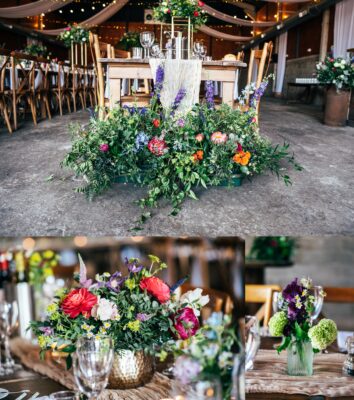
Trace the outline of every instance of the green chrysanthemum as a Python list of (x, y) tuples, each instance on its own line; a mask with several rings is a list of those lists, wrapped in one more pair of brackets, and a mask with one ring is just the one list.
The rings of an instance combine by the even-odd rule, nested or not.
[(272, 336), (279, 337), (283, 335), (283, 332), (286, 325), (288, 321), (286, 313), (283, 311), (279, 311), (281, 312), (278, 312), (270, 319), (269, 324), (269, 331)]
[(325, 349), (336, 340), (337, 336), (337, 327), (334, 321), (329, 319), (323, 319), (315, 326), (314, 326), (309, 330), (308, 335), (311, 341), (313, 348), (319, 350), (323, 350)]

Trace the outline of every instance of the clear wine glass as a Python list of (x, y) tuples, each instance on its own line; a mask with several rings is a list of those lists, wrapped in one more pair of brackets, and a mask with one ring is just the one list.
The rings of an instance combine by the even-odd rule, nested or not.
[(235, 355), (234, 361), (233, 374), (233, 382), (232, 395), (231, 400), (245, 400), (245, 355), (243, 351)]
[(202, 44), (200, 54), (202, 60), (204, 60), (207, 54), (207, 48), (204, 44), (203, 46)]
[(272, 302), (273, 314), (278, 313), (276, 312), (280, 311), (280, 292), (276, 291), (274, 293), (273, 291)]
[(11, 354), (10, 349), (10, 345), (9, 341), (11, 336), (14, 332), (18, 326), (18, 305), (16, 301), (9, 303), (11, 302), (2, 301), (0, 304), (0, 330), (1, 342), (3, 342), (4, 355), (2, 356), (3, 361), (0, 369), (0, 373), (8, 374), (12, 373), (15, 369), (15, 362)]
[(149, 49), (151, 48), (154, 43), (155, 39), (155, 35), (154, 32), (147, 31), (140, 33), (140, 40), (141, 44), (144, 49), (144, 59), (149, 58), (149, 53), (150, 53)]
[(324, 298), (324, 291), (322, 286), (314, 286), (309, 290), (310, 294), (314, 297), (313, 310), (311, 313), (311, 323), (312, 323), (317, 319), (321, 312), (323, 306)]
[(96, 339), (80, 338), (77, 343), (76, 347), (77, 349), (73, 359), (73, 365), (75, 380), (80, 391), (90, 399), (97, 398), (107, 386), (110, 373), (113, 364), (114, 354), (112, 339), (108, 338)]
[(196, 55), (199, 60), (201, 58), (202, 48), (203, 44), (200, 42), (194, 42), (193, 48), (194, 52)]
[(245, 316), (245, 340), (246, 358), (245, 367), (246, 371), (253, 369), (253, 364), (257, 353), (260, 346), (260, 330), (258, 318), (254, 316)]

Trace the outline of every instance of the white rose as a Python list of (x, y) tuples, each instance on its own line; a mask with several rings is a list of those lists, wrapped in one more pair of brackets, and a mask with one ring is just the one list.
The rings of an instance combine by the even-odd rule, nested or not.
[(195, 312), (196, 316), (200, 316), (200, 309), (206, 305), (209, 301), (210, 300), (208, 295), (204, 296), (202, 294), (202, 289), (198, 288), (195, 289), (187, 292), (181, 296), (180, 301), (181, 304), (186, 304), (192, 308)]
[(118, 314), (117, 306), (112, 302), (108, 300), (103, 298), (99, 298), (97, 303), (93, 308), (91, 312), (92, 316), (96, 319), (98, 319), (102, 321), (112, 320), (116, 319), (116, 318)]

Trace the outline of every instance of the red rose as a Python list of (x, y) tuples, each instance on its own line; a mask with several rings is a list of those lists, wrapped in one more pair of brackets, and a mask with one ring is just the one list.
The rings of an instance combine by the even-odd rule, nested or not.
[(198, 11), (194, 11), (194, 16), (197, 17), (199, 16), (199, 12)]
[(171, 12), (170, 8), (169, 10), (168, 8), (167, 13), (170, 14)]
[(158, 119), (154, 119), (153, 122), (154, 127), (159, 128), (160, 124), (160, 121)]
[(200, 1), (199, 0), (198, 5), (200, 7), (202, 7), (206, 4), (204, 2)]
[(198, 330), (200, 326), (198, 319), (194, 313), (193, 308), (185, 307), (174, 316), (174, 327), (177, 331), (180, 337), (180, 339), (184, 340), (195, 335)]
[(242, 152), (243, 150), (242, 146), (239, 142), (238, 145), (236, 152)]
[(71, 291), (64, 299), (61, 304), (61, 308), (65, 314), (69, 315), (70, 318), (76, 318), (80, 313), (86, 317), (86, 318), (90, 317), (92, 308), (97, 302), (97, 297), (90, 292), (85, 287), (80, 289), (76, 289)]
[(143, 278), (140, 283), (140, 289), (145, 290), (154, 297), (161, 303), (163, 303), (167, 302), (170, 298), (170, 290), (169, 286), (160, 279), (159, 278), (152, 276), (154, 277)]

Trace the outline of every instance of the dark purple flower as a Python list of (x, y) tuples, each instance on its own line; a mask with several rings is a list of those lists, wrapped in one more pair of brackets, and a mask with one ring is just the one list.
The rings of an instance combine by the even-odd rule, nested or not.
[(142, 322), (143, 322), (147, 321), (152, 317), (144, 313), (139, 313), (136, 315), (136, 319)]
[(289, 303), (294, 302), (296, 301), (295, 297), (297, 296), (301, 296), (302, 293), (304, 289), (303, 286), (298, 284), (298, 278), (295, 278), (290, 284), (286, 286), (282, 293), (283, 298)]
[(48, 326), (44, 326), (39, 328), (40, 331), (43, 332), (44, 337), (45, 336), (49, 336), (53, 334), (54, 333), (52, 328)]
[(113, 291), (118, 293), (120, 291), (121, 287), (125, 280), (120, 272), (115, 272), (110, 278), (108, 282), (106, 283), (106, 287)]
[(210, 80), (208, 80), (207, 82), (206, 80), (205, 86), (206, 92), (205, 97), (208, 109), (214, 109), (215, 105), (214, 98), (214, 82)]
[(101, 144), (99, 148), (101, 152), (105, 153), (109, 151), (109, 145), (107, 144)]
[(262, 81), (259, 88), (258, 87), (250, 98), (250, 105), (252, 108), (256, 108), (261, 98), (264, 94), (268, 85), (268, 82), (266, 81)]
[(155, 85), (154, 88), (154, 95), (156, 95), (159, 100), (160, 98), (160, 93), (163, 87), (164, 80), (165, 74), (164, 69), (162, 65), (159, 65), (156, 71)]
[(182, 88), (180, 88), (175, 98), (174, 102), (172, 106), (172, 112), (176, 111), (185, 97), (187, 92), (186, 89)]
[(137, 273), (141, 271), (144, 267), (143, 265), (139, 265), (139, 261), (138, 259), (134, 259), (128, 260), (126, 257), (125, 262), (125, 263), (130, 273)]

